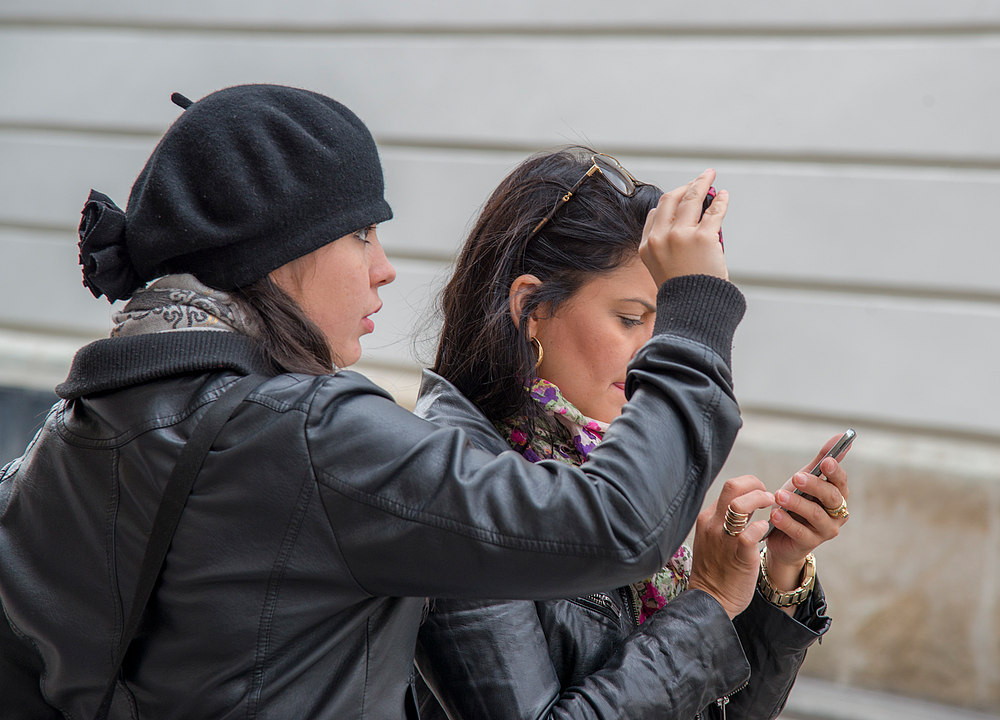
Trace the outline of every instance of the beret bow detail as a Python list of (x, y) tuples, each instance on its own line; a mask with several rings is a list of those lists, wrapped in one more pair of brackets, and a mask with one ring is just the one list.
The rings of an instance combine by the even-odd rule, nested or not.
[(138, 274), (129, 255), (126, 244), (125, 213), (107, 196), (92, 189), (83, 210), (79, 231), (79, 261), (83, 269), (83, 284), (91, 291), (95, 298), (105, 295), (110, 302), (130, 297), (134, 291), (145, 284)]

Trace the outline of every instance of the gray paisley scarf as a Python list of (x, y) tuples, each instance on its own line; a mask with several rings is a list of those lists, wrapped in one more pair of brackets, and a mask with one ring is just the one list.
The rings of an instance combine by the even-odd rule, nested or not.
[(195, 330), (236, 331), (254, 337), (259, 336), (252, 324), (228, 293), (208, 287), (189, 274), (176, 274), (162, 277), (144, 288), (135, 292), (123, 309), (113, 314), (114, 327), (111, 332), (111, 337), (119, 337), (163, 332)]

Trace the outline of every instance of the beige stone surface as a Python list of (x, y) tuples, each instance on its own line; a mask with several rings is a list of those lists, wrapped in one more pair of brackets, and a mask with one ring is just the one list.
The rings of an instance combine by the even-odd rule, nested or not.
[[(939, 438), (857, 426), (858, 438), (844, 465), (850, 471), (850, 520), (839, 537), (817, 550), (820, 575), (835, 622), (822, 644), (811, 649), (802, 674), (831, 681), (986, 711), (1000, 709), (1000, 444), (961, 438)], [(755, 473), (772, 491), (812, 457), (819, 445), (842, 428), (819, 422), (750, 415), (721, 477)]]

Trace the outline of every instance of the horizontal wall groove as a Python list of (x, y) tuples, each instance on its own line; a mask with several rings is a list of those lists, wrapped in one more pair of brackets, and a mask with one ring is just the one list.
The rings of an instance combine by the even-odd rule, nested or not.
[[(945, 439), (989, 444), (994, 447), (1000, 438), (1000, 434), (957, 429), (953, 427), (943, 426), (938, 427), (925, 423), (910, 423), (886, 421), (870, 418), (861, 414), (854, 416), (824, 413), (821, 408), (816, 408), (807, 413), (790, 411), (752, 402), (740, 402), (741, 412), (780, 420), (814, 422), (827, 422), (846, 427), (854, 427), (858, 432), (860, 438), (866, 428), (908, 435), (922, 435), (939, 440)], [(847, 377), (842, 384), (851, 382)]]
[[(55, 223), (32, 222), (16, 221), (17, 222), (6, 221), (0, 218), (0, 231), (10, 231), (36, 233), (76, 233), (78, 227), (65, 224)], [(86, 199), (81, 200), (81, 210)]]
[[(641, 146), (620, 143), (602, 146), (599, 150), (618, 156), (635, 156), (655, 160), (761, 162), (801, 165), (858, 166), (885, 168), (973, 170), (1000, 170), (1000, 158), (977, 159), (949, 157), (851, 154), (841, 153), (748, 152), (733, 148), (685, 147), (681, 148)], [(586, 144), (585, 138), (554, 143), (549, 139), (533, 142), (477, 141), (428, 139), (375, 135), (377, 145), (382, 149), (520, 153), (525, 155), (563, 145)], [(88, 136), (133, 138), (158, 141), (168, 126), (158, 127), (116, 126), (45, 122), (0, 122), (0, 132), (20, 132), (64, 134)]]
[[(857, 166), (893, 168), (1000, 170), (1000, 158), (981, 159), (923, 156), (869, 155), (838, 153), (749, 152), (726, 148), (700, 148), (687, 146), (680, 148), (642, 146), (619, 143), (612, 145), (602, 145), (601, 151), (617, 156), (633, 156), (657, 160), (692, 160), (787, 163), (791, 165), (816, 164), (839, 166)], [(512, 142), (440, 141), (378, 135), (375, 139), (380, 148), (458, 151), (531, 153), (555, 147), (550, 141), (540, 141), (536, 143)], [(555, 145), (585, 144), (586, 139), (568, 140)]]
[(1000, 307), (1000, 293), (981, 291), (966, 291), (955, 289), (940, 290), (918, 286), (890, 285), (814, 280), (804, 281), (744, 274), (734, 273), (730, 277), (733, 283), (743, 288), (766, 289), (811, 292), (835, 293), (856, 298), (860, 296), (877, 296), (925, 301), (949, 301), (968, 302)]
[(436, 265), (449, 265), (454, 262), (459, 250), (458, 247), (451, 253), (432, 252), (421, 252), (406, 248), (396, 249), (390, 246), (384, 248), (389, 259), (393, 261), (409, 261), (425, 263), (430, 263)]
[(82, 330), (70, 326), (46, 325), (35, 323), (22, 323), (7, 321), (0, 323), (0, 361), (3, 357), (2, 346), (5, 341), (4, 334), (15, 333), (20, 334), (29, 339), (47, 340), (55, 342), (66, 341), (78, 342), (82, 344), (107, 337), (111, 327), (110, 317), (114, 307), (103, 298), (95, 298), (94, 302), (103, 302), (107, 308), (108, 320), (108, 332), (96, 332), (92, 330)]
[(528, 23), (450, 25), (407, 23), (389, 24), (312, 22), (307, 24), (268, 19), (257, 22), (222, 22), (214, 21), (181, 22), (174, 20), (123, 20), (68, 16), (58, 18), (0, 17), (0, 29), (10, 28), (76, 30), (151, 31), (168, 33), (331, 37), (348, 36), (374, 36), (428, 38), (480, 37), (515, 38), (655, 38), (659, 37), (768, 39), (775, 38), (811, 39), (818, 38), (898, 38), (902, 37), (959, 38), (1000, 35), (1000, 23), (994, 21), (987, 23), (868, 25), (700, 25), (674, 26), (624, 23), (620, 25), (580, 24), (569, 26), (552, 23)]
[(38, 122), (0, 122), (0, 132), (8, 131), (19, 132), (65, 134), (89, 136), (139, 138), (158, 140), (166, 130), (166, 125), (162, 128), (145, 128), (118, 126), (103, 126), (68, 123)]

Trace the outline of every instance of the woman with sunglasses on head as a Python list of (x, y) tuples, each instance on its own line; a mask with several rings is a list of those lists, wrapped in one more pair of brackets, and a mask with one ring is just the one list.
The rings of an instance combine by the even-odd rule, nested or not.
[[(440, 717), (443, 709), (453, 720), (576, 717), (683, 718), (724, 716), (768, 719), (779, 713), (808, 647), (828, 629), (824, 596), (815, 578), (811, 550), (836, 534), (844, 520), (783, 488), (771, 516), (777, 529), (768, 540), (768, 565), (756, 592), (761, 561), (757, 548), (768, 522), (750, 522), (750, 513), (770, 507), (776, 500), (755, 477), (727, 480), (717, 503), (699, 515), (693, 551), (683, 546), (660, 571), (641, 581), (563, 600), (519, 601), (436, 599), (418, 637), (417, 665), (429, 688), (421, 688), (422, 717)], [(676, 331), (679, 308), (704, 304), (705, 294), (722, 289), (718, 278), (690, 277), (658, 283), (656, 263), (643, 263), (656, 241), (683, 223), (719, 241), (723, 204), (699, 219), (714, 173), (667, 194), (637, 182), (612, 158), (576, 147), (532, 157), (513, 170), (487, 201), (460, 254), (442, 298), (444, 321), (434, 372), (426, 371), (416, 412), (438, 424), (462, 427), (477, 446), (497, 454), (510, 447), (534, 463), (586, 465), (599, 446), (615, 437), (621, 422), (634, 422), (630, 364), (652, 336)], [(794, 480), (834, 509), (847, 495), (846, 475), (833, 459), (823, 462), (829, 482), (799, 474)], [(685, 337), (728, 364), (731, 338), (704, 325), (699, 335)]]
[(654, 338), (636, 357), (629, 377), (633, 408), (583, 466), (535, 465), (510, 452), (499, 457), (472, 447), (461, 429), (439, 428), (401, 408), (382, 390), (346, 367), (357, 361), (381, 303), (378, 290), (396, 276), (379, 243), (376, 225), (390, 218), (379, 158), (370, 132), (350, 110), (326, 96), (294, 88), (254, 84), (221, 90), (193, 103), (177, 97), (184, 111), (159, 142), (133, 186), (126, 211), (92, 191), (79, 231), (84, 282), (94, 295), (127, 302), (115, 312), (112, 334), (79, 350), (47, 421), (24, 455), (0, 471), (0, 718), (415, 718), (413, 661), (416, 636), (427, 597), (561, 597), (634, 581), (652, 573), (682, 539), (736, 435), (740, 419), (725, 360), (698, 339), (709, 333), (726, 347), (744, 308), (739, 293), (725, 281), (723, 254), (690, 216), (679, 230), (651, 239), (648, 256), (660, 283), (703, 286), (697, 304), (672, 307), (672, 334)]

